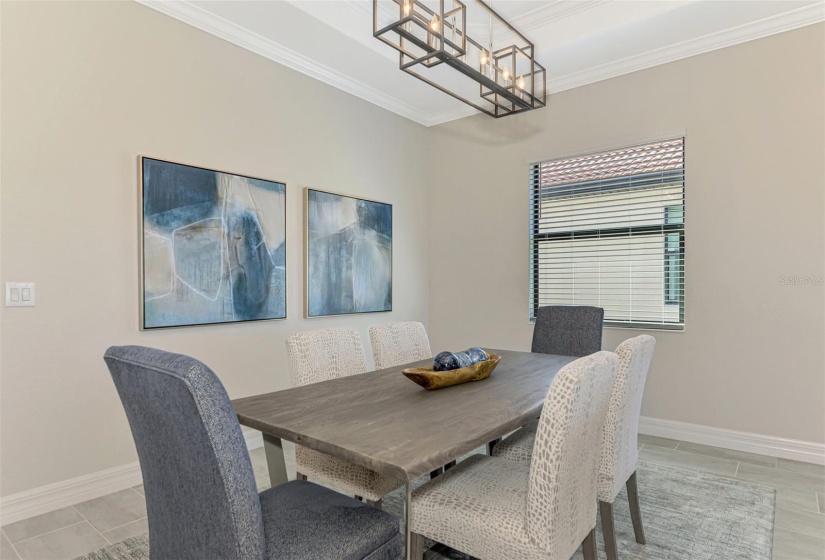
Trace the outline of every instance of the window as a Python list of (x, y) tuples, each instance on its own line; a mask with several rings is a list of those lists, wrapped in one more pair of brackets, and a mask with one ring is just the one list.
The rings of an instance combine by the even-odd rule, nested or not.
[(549, 305), (593, 305), (605, 308), (605, 323), (610, 326), (671, 329), (681, 329), (684, 325), (684, 140), (680, 138), (595, 154), (531, 164), (530, 169), (530, 318), (534, 319), (537, 307)]

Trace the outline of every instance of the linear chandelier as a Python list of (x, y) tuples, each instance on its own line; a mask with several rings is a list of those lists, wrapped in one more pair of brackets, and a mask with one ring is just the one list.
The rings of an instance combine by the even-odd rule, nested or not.
[(484, 0), (471, 0), (464, 3), (457, 0), (373, 0), (373, 20), (374, 36), (400, 52), (399, 68), (459, 100), (489, 115), (497, 118), (546, 106), (546, 70), (534, 59), (534, 45), (498, 14)]

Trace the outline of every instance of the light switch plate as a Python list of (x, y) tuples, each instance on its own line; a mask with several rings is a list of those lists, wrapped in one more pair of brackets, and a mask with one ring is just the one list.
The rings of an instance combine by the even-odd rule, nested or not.
[(24, 283), (6, 282), (6, 307), (14, 307), (35, 306), (35, 283)]

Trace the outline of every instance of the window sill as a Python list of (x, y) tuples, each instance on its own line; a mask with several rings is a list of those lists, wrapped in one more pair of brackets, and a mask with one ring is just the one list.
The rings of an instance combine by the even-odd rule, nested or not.
[[(605, 321), (603, 325), (606, 329), (629, 330), (662, 331), (667, 332), (685, 332), (685, 324), (664, 325), (662, 324), (640, 323), (626, 323)], [(535, 319), (532, 318), (527, 321), (532, 324), (535, 324)]]
[(636, 323), (629, 324), (623, 323), (613, 323), (605, 321), (604, 328), (612, 329), (631, 330), (650, 330), (672, 332), (684, 332), (685, 328), (685, 324), (671, 325)]

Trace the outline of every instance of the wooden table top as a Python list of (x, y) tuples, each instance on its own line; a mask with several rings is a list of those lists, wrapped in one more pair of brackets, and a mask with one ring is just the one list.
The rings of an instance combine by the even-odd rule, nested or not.
[(551, 382), (559, 370), (576, 358), (564, 356), (502, 350), (490, 350), (503, 356), (491, 378), (428, 392), (399, 373), (405, 368), (428, 365), (431, 360), (355, 375), (231, 401), (241, 424), (271, 435), (333, 455), (383, 474), (411, 480), (429, 472), (525, 424), (539, 415)]

